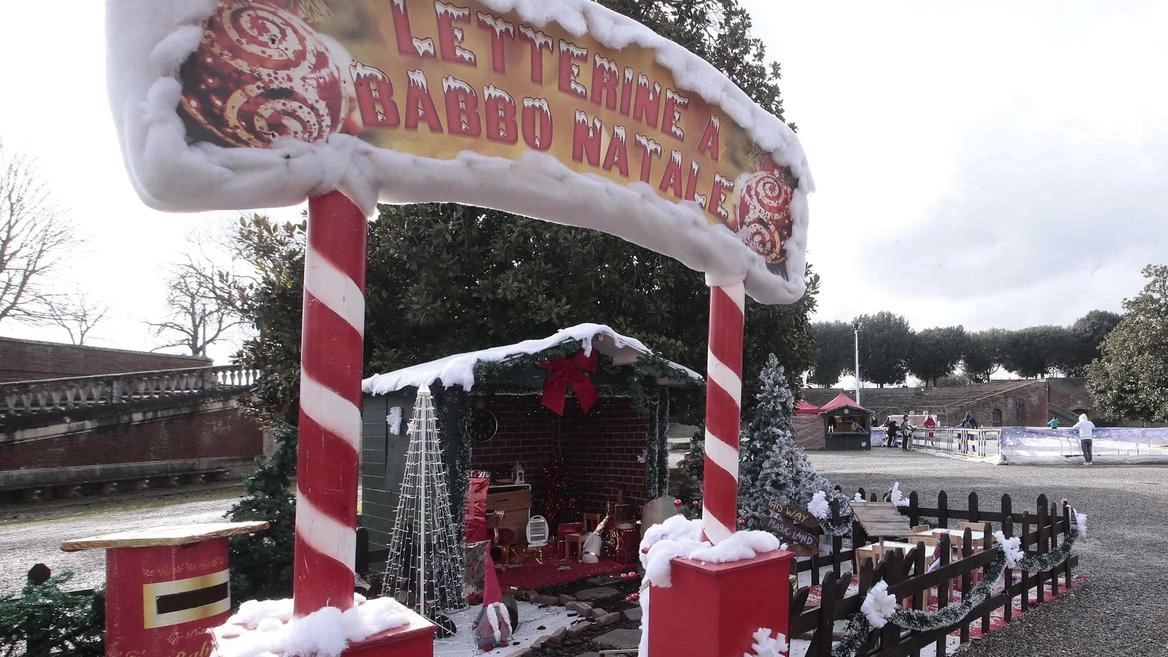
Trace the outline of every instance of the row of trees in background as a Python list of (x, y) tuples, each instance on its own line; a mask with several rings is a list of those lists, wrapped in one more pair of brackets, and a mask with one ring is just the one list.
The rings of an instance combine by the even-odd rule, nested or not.
[(857, 317), (851, 324), (840, 321), (812, 323), (811, 330), (819, 349), (809, 380), (816, 385), (834, 385), (843, 374), (854, 374), (854, 324), (859, 324), (859, 361), (863, 378), (881, 386), (902, 384), (909, 374), (933, 386), (952, 378), (960, 369), (962, 382), (985, 382), (1001, 368), (1026, 378), (1040, 377), (1056, 372), (1066, 376), (1085, 376), (1090, 363), (1097, 358), (1102, 340), (1121, 320), (1120, 314), (1095, 309), (1068, 326), (1042, 325), (1015, 330), (993, 329), (968, 333), (962, 326), (937, 327), (914, 331), (904, 317), (887, 311)]

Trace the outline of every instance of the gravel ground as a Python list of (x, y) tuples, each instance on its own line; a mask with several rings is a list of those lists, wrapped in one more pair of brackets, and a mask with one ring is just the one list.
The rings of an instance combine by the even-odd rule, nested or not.
[(952, 508), (964, 508), (968, 492), (977, 492), (982, 510), (996, 509), (1002, 493), (1011, 495), (1015, 511), (1034, 509), (1037, 495), (1044, 493), (1054, 502), (1064, 497), (1089, 517), (1088, 536), (1074, 546), (1081, 562), (1077, 573), (1087, 574), (1089, 580), (1077, 591), (1030, 611), (1004, 629), (962, 652), (969, 657), (1021, 657), (1126, 655), (1144, 657), (1168, 656), (1168, 637), (1163, 628), (1168, 617), (1168, 513), (1164, 502), (1168, 492), (1168, 466), (1109, 466), (1098, 461), (1093, 465), (1027, 466), (991, 466), (897, 450), (874, 449), (870, 452), (808, 452), (815, 469), (849, 493), (862, 486), (868, 491), (887, 491), (898, 480), (904, 493), (916, 490), (923, 506), (936, 507), (936, 494), (944, 488)]
[(36, 563), (46, 563), (55, 574), (70, 570), (75, 575), (66, 588), (73, 589), (93, 588), (104, 584), (105, 552), (101, 550), (66, 553), (59, 549), (61, 542), (95, 535), (174, 524), (221, 522), (225, 513), (239, 497), (241, 489), (233, 488), (200, 491), (161, 498), (150, 496), (122, 499), (60, 509), (46, 509), (30, 512), (28, 506), (16, 519), (0, 520), (0, 597), (18, 592), (26, 580), (26, 572)]

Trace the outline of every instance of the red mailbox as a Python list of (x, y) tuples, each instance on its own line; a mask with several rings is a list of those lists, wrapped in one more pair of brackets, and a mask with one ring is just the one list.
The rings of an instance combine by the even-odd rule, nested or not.
[(242, 522), (163, 527), (117, 533), (68, 541), (60, 547), (66, 551), (106, 549), (106, 657), (208, 657), (212, 650), (211, 635), (206, 631), (226, 620), (231, 608), (227, 543), (227, 537), (268, 529), (267, 522)]

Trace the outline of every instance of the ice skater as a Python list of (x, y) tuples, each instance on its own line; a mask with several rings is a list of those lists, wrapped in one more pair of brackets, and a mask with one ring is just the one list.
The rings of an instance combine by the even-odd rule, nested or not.
[(1080, 414), (1078, 422), (1071, 427), (1079, 430), (1080, 443), (1085, 465), (1091, 465), (1093, 461), (1092, 454), (1093, 430), (1095, 427), (1094, 423), (1088, 419), (1087, 414)]

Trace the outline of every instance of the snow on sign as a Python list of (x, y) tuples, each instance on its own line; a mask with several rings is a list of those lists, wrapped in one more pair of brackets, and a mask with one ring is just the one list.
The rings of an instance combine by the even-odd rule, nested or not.
[(712, 286), (744, 282), (748, 293), (762, 303), (789, 303), (802, 296), (810, 173), (796, 136), (709, 64), (635, 22), (587, 0), (524, 2), (517, 0), (145, 0), (108, 0), (111, 98), (128, 166), (141, 197), (155, 208), (183, 211), (279, 206), (340, 188), (369, 214), (377, 202), (459, 201), (604, 231), (665, 254), (707, 274)]

